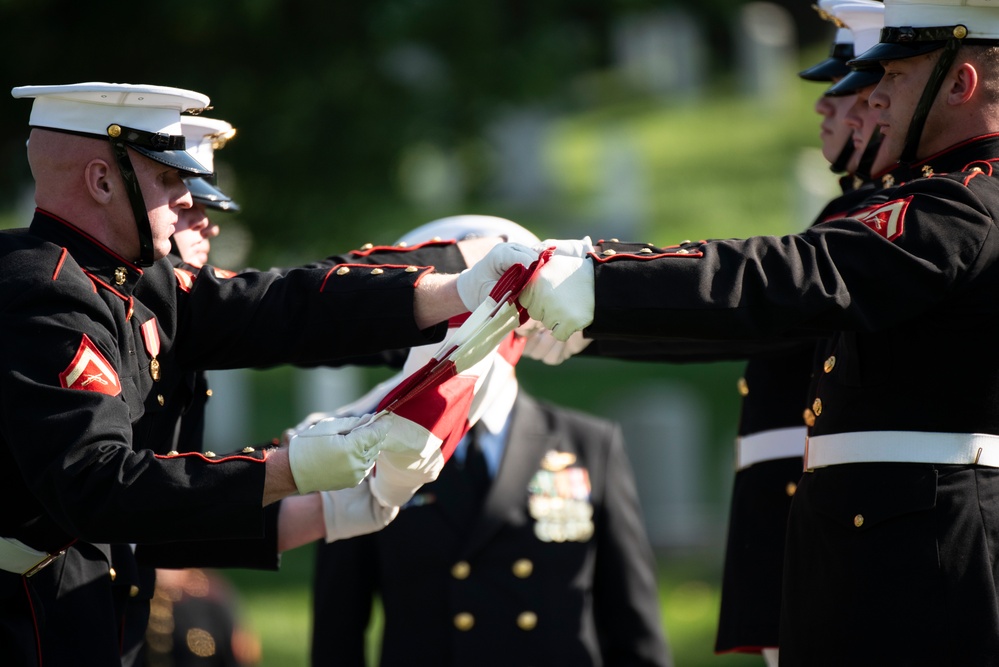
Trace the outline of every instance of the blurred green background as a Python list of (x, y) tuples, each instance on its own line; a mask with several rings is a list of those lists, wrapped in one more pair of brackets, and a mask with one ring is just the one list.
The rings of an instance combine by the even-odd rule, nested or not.
[[(686, 239), (789, 233), (804, 228), (837, 184), (817, 153), (819, 119), (812, 106), (823, 88), (797, 79), (795, 72), (825, 56), (833, 30), (817, 18), (806, 0), (783, 0), (775, 5), (728, 0), (687, 3), (644, 0), (552, 0), (544, 1), (372, 0), (356, 3), (259, 0), (161, 3), (0, 0), (0, 80), (8, 86), (98, 81), (162, 84), (198, 90), (212, 97), (211, 116), (231, 121), (239, 133), (216, 158), (221, 184), (244, 208), (239, 214), (217, 219), (224, 229), (215, 244), (215, 263), (230, 268), (292, 265), (371, 242), (391, 243), (408, 229), (436, 218), (469, 212), (512, 218), (544, 237), (614, 236), (669, 245)], [(689, 521), (679, 540), (668, 529), (656, 542), (665, 623), (679, 667), (762, 665), (758, 657), (712, 655), (738, 398), (735, 386), (741, 363), (661, 365), (574, 358), (556, 369), (526, 360), (519, 365), (521, 383), (538, 397), (630, 422), (645, 409), (635, 396), (677, 396), (679, 417), (651, 443), (628, 440), (640, 464), (651, 447), (697, 448)], [(286, 553), (280, 573), (228, 571), (239, 591), (248, 625), (261, 637), (266, 667), (307, 665), (312, 547)], [(276, 369), (243, 375), (249, 408), (244, 418), (224, 415), (218, 427), (259, 443), (302, 418), (299, 371)], [(31, 218), (30, 176), (24, 157), (29, 102), (9, 99), (0, 109), (0, 227), (22, 226)], [(651, 527), (657, 518), (652, 508), (675, 477), (641, 464), (640, 489)], [(362, 390), (388, 373), (370, 368), (352, 377)]]

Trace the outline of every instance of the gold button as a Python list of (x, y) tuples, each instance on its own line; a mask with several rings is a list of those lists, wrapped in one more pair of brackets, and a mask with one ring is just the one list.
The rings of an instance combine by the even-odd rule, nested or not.
[(410, 273), (416, 272), (419, 270), (418, 267), (410, 265), (412, 266), (406, 266), (405, 272)]
[(967, 28), (962, 25), (956, 25), (953, 30), (953, 36), (958, 39), (963, 39), (967, 36), (968, 32)]
[(408, 243), (403, 241), (396, 244), (397, 246), (403, 248), (408, 247)]
[(810, 408), (805, 408), (803, 415), (803, 420), (806, 426), (810, 427), (814, 426), (815, 422), (815, 415)]
[(690, 250), (683, 248), (681, 248), (675, 252), (675, 254), (680, 255), (684, 255), (689, 254)]
[(792, 481), (787, 483), (785, 487), (785, 491), (787, 496), (791, 497), (795, 494), (797, 487), (796, 483)]
[(824, 361), (823, 369), (825, 373), (830, 373), (834, 368), (836, 364), (836, 358), (833, 354)]
[(432, 241), (437, 242), (441, 241), (443, 239), (439, 236), (434, 236), (432, 239)]
[(213, 391), (211, 389), (207, 389), (205, 393), (206, 393), (206, 396), (210, 397), (213, 395)]
[(475, 620), (472, 614), (466, 612), (462, 612), (455, 615), (453, 621), (455, 627), (461, 631), (469, 631), (474, 625)]
[(129, 596), (134, 598), (138, 596), (139, 590), (138, 586), (134, 585), (131, 585), (129, 589)]
[(214, 452), (209, 450), (204, 452), (204, 456), (207, 458), (213, 458), (217, 455)]
[(691, 241), (690, 239), (686, 239), (686, 240), (681, 241), (680, 245), (691, 243)]
[(348, 274), (350, 271), (349, 267), (341, 267), (336, 271), (336, 275), (341, 276)]
[(156, 399), (158, 404), (162, 407), (165, 403), (165, 399), (163, 395), (162, 394), (158, 394)]
[(651, 248), (643, 248), (638, 252), (641, 254), (652, 254), (653, 252)]
[(614, 243), (618, 243), (620, 242), (618, 238), (612, 238), (608, 241)]
[(125, 267), (117, 267), (114, 272), (114, 280), (116, 284), (120, 286), (124, 284), (127, 278), (127, 271)]
[(117, 575), (115, 570), (113, 567), (109, 568), (109, 575), (112, 581), (114, 581), (115, 580)]
[(512, 571), (515, 576), (522, 579), (529, 577), (533, 572), (533, 562), (530, 560), (525, 558), (523, 559), (519, 559), (514, 562), (512, 567)]
[(372, 243), (366, 243), (361, 246), (361, 250), (369, 250), (373, 248), (374, 247)]
[(178, 456), (179, 454), (180, 453), (176, 450), (172, 450), (167, 453), (167, 456)]
[(602, 255), (607, 256), (611, 256), (616, 255), (616, 251), (613, 249), (607, 249), (602, 252)]
[(863, 523), (864, 523), (864, 519), (863, 515), (859, 514), (857, 514), (854, 518), (854, 523), (855, 527), (859, 528), (862, 527)]
[(895, 180), (893, 174), (887, 174), (882, 177), (882, 183), (885, 188), (890, 188), (895, 186)]
[(537, 624), (537, 616), (534, 612), (526, 611), (518, 615), (517, 620), (517, 626), (524, 631), (529, 631), (534, 629)]
[(816, 398), (813, 402), (812, 407), (812, 411), (816, 417), (820, 416), (822, 412), (823, 406), (822, 402), (820, 398)]
[(376, 268), (371, 271), (372, 276), (373, 275), (380, 275), (384, 273), (384, 270), (380, 268)]
[(748, 384), (744, 377), (740, 377), (737, 382), (737, 389), (739, 394), (744, 397), (748, 395), (749, 391)]
[(470, 574), (470, 564), (466, 561), (459, 561), (452, 566), (451, 573), (455, 579), (462, 580), (466, 579)]
[(114, 138), (119, 137), (122, 131), (121, 127), (117, 124), (113, 124), (108, 127), (107, 132), (110, 137)]
[(981, 168), (976, 166), (970, 169), (971, 172), (977, 172), (979, 173), (983, 171)]
[(242, 448), (242, 453), (252, 453), (256, 450), (253, 447), (249, 446)]

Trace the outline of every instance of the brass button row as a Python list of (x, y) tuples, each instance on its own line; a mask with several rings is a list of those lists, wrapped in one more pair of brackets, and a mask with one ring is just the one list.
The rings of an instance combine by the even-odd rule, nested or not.
[[(350, 267), (342, 266), (336, 270), (335, 274), (339, 276), (348, 275), (351, 271)], [(419, 271), (418, 267), (411, 265), (403, 269), (407, 273), (413, 273)], [(370, 272), (371, 275), (381, 275), (384, 273), (384, 269), (375, 267)]]
[[(529, 611), (525, 611), (518, 614), (516, 621), (518, 628), (525, 631), (530, 631), (536, 628), (538, 622), (538, 618), (536, 613)], [(467, 632), (473, 628), (475, 624), (475, 618), (470, 612), (460, 612), (453, 617), (453, 623), (456, 629), (463, 632)]]
[[(529, 559), (523, 558), (515, 561), (511, 566), (511, 570), (515, 577), (525, 579), (531, 576), (533, 572), (533, 562)], [(452, 567), (450, 572), (453, 578), (459, 580), (465, 580), (471, 575), (471, 566), (469, 562), (463, 560), (455, 563)]]

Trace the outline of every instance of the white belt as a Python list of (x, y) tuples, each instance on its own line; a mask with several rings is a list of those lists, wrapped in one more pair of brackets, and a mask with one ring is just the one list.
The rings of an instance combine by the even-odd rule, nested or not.
[(736, 462), (737, 470), (741, 470), (760, 462), (788, 458), (799, 457), (803, 455), (808, 430), (802, 426), (769, 430), (737, 438), (736, 443)]
[(26, 576), (31, 576), (46, 566), (65, 552), (63, 551), (53, 554), (36, 550), (13, 538), (0, 537), (0, 570)]
[(968, 465), (999, 467), (999, 436), (990, 434), (940, 433), (909, 431), (873, 431), (869, 432), (853, 432), (811, 437), (806, 441), (805, 456), (805, 470), (834, 465), (868, 462), (899, 462)]

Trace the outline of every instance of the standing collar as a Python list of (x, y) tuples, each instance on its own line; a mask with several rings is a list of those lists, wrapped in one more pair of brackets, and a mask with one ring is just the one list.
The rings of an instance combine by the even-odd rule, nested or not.
[(123, 258), (71, 223), (41, 209), (37, 209), (29, 229), (33, 235), (65, 248), (82, 269), (93, 278), (104, 283), (111, 289), (124, 295), (131, 295), (143, 273), (142, 269), (133, 262)]

